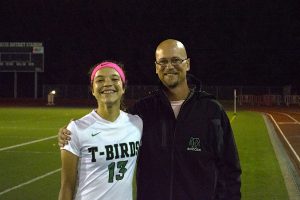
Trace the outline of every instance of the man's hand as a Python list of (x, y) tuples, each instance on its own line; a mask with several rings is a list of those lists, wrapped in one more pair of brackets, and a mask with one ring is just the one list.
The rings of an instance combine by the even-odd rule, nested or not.
[(58, 144), (60, 147), (64, 147), (64, 145), (68, 144), (68, 141), (71, 140), (71, 136), (70, 138), (71, 132), (65, 128), (67, 127), (65, 126), (61, 128), (60, 127), (58, 134)]

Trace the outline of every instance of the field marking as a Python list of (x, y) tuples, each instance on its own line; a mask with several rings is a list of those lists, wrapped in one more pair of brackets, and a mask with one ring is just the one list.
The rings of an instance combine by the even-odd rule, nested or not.
[(230, 120), (230, 123), (233, 123), (234, 119), (235, 121), (236, 116), (235, 114)]
[(57, 135), (56, 135), (49, 137), (45, 138), (32, 141), (24, 143), (23, 143), (16, 145), (11, 146), (2, 148), (0, 148), (0, 151), (2, 151), (15, 148), (31, 144), (47, 140), (52, 139), (57, 137)]
[(1, 153), (14, 153), (29, 154), (58, 154), (59, 152), (60, 151), (55, 152), (57, 151), (48, 151), (44, 152), (40, 151), (5, 151)]
[(32, 183), (48, 176), (60, 171), (62, 169), (60, 168), (58, 169), (57, 169), (53, 171), (47, 173), (43, 175), (37, 177), (28, 181), (15, 186), (7, 189), (1, 192), (0, 191), (0, 196), (11, 191), (19, 188)]
[(300, 122), (296, 120), (296, 119), (292, 117), (288, 114), (280, 112), (275, 112), (286, 116), (295, 122), (299, 124), (300, 124)]
[(0, 135), (0, 138), (4, 138), (17, 139), (35, 139), (38, 137), (34, 136), (24, 136), (10, 135)]
[(267, 113), (266, 113), (272, 120), (282, 136), (285, 141), (292, 152), (296, 158), (299, 163), (300, 163), (300, 159), (298, 155), (292, 146), (287, 139), (277, 123), (271, 114)]
[(292, 124), (300, 124), (299, 122), (276, 122), (279, 124), (283, 124), (283, 125), (287, 124), (291, 125)]
[[(53, 130), (57, 128), (44, 128), (30, 127), (25, 127), (27, 131), (28, 130)], [(22, 127), (18, 126), (3, 126), (1, 127), (0, 128), (1, 129), (24, 129), (23, 125)]]

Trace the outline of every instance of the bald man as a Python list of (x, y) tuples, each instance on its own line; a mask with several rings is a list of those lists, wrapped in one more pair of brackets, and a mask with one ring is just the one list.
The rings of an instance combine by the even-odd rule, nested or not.
[[(129, 111), (133, 114), (138, 114), (143, 120), (143, 132), (138, 161), (137, 170), (137, 200), (143, 200), (239, 200), (241, 197), (240, 189), (241, 185), (240, 179), (241, 171), (238, 154), (229, 120), (222, 106), (209, 94), (189, 88), (186, 75), (190, 68), (190, 60), (187, 55), (184, 45), (179, 41), (173, 39), (169, 39), (160, 43), (157, 48), (155, 54), (156, 59), (155, 63), (156, 69), (156, 73), (161, 81), (161, 85), (159, 89), (148, 96), (138, 101)], [(59, 133), (60, 137), (59, 141), (61, 146), (64, 142), (65, 138), (64, 133), (68, 130), (64, 130)]]

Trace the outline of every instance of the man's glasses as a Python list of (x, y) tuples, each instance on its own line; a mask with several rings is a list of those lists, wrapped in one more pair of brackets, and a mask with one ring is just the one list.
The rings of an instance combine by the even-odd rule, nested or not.
[(174, 57), (169, 59), (164, 58), (159, 60), (160, 61), (155, 61), (155, 63), (161, 66), (166, 66), (170, 63), (173, 65), (179, 65), (181, 64), (189, 58), (183, 59), (176, 57)]

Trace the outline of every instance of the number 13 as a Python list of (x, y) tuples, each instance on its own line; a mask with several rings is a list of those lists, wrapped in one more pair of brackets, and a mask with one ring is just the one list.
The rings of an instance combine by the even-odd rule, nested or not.
[[(126, 170), (126, 165), (128, 161), (127, 160), (125, 161), (121, 161), (117, 162), (117, 167), (119, 170), (118, 174), (116, 176), (116, 180), (118, 181), (123, 179), (124, 177), (125, 172), (126, 174), (127, 168)], [(108, 165), (109, 175), (108, 182), (111, 183), (114, 181), (115, 169), (115, 162), (113, 162)]]

